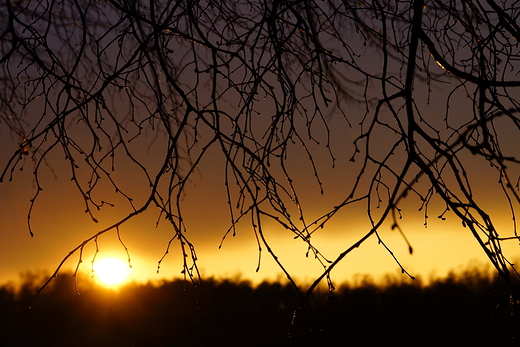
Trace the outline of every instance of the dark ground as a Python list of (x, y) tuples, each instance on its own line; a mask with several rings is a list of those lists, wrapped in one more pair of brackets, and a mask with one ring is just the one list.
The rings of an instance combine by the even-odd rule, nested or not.
[(294, 288), (290, 284), (263, 283), (254, 289), (248, 282), (207, 279), (198, 288), (181, 280), (164, 282), (160, 285), (127, 285), (118, 293), (90, 285), (85, 281), (79, 283), (80, 295), (76, 295), (72, 275), (62, 274), (32, 304), (31, 309), (20, 316), (29, 303), (37, 286), (38, 276), (26, 276), (24, 284), (17, 292), (10, 286), (0, 287), (0, 346), (281, 346), (514, 346), (513, 334), (520, 338), (519, 313), (512, 312), (509, 292), (505, 286), (492, 277), (477, 271), (467, 272), (436, 280), (426, 287), (418, 281), (395, 280), (376, 286), (370, 279), (355, 286), (346, 284), (338, 287), (331, 296), (327, 289), (315, 294), (305, 309), (300, 311), (292, 325), (291, 320), (299, 301)]

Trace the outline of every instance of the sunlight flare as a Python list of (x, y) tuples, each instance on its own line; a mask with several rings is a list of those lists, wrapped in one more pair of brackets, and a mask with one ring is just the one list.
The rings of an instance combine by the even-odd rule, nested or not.
[(130, 273), (130, 267), (128, 263), (120, 259), (113, 257), (106, 257), (95, 261), (93, 265), (93, 276), (98, 279), (99, 282), (106, 286), (111, 286), (109, 287), (117, 286), (123, 283), (128, 277)]

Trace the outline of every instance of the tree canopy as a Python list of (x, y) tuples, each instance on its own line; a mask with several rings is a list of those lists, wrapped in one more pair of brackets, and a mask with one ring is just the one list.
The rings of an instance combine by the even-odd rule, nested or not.
[[(400, 224), (402, 203), (411, 198), (424, 215), (425, 225), (431, 212), (441, 219), (453, 215), (471, 233), (503, 279), (517, 275), (511, 261), (502, 251), (503, 242), (518, 242), (516, 211), (519, 201), (518, 189), (519, 87), (519, 5), (516, 1), (436, 0), (394, 1), (269, 1), (241, 0), (234, 1), (48, 0), (6, 1), (0, 4), (0, 119), (3, 137), (10, 136), (18, 145), (1, 171), (0, 180), (11, 180), (19, 169), (29, 166), (34, 170), (35, 192), (28, 211), (31, 234), (30, 216), (38, 206), (40, 179), (48, 157), (59, 152), (93, 222), (99, 210), (114, 205), (105, 196), (109, 188), (127, 202), (116, 207), (128, 212), (118, 222), (99, 231), (65, 254), (64, 261), (107, 233), (115, 233), (122, 224), (152, 207), (173, 226), (171, 244), (178, 242), (184, 255), (184, 274), (195, 280), (198, 276), (196, 251), (183, 215), (183, 195), (194, 174), (211, 175), (211, 170), (219, 171), (226, 190), (230, 227), (222, 236), (233, 235), (237, 223), (249, 223), (262, 253), (268, 252), (290, 278), (265, 232), (266, 221), (275, 222), (309, 248), (307, 252), (323, 264), (323, 273), (306, 292), (308, 296), (323, 279), (329, 280), (335, 265), (370, 238), (376, 238), (397, 260), (379, 232), (385, 222), (405, 236)], [(313, 237), (345, 209), (365, 212), (369, 225), (364, 236), (330, 259), (313, 244)], [(340, 170), (345, 179), (336, 183), (343, 196), (318, 217), (309, 212), (304, 199), (312, 188), (324, 195), (322, 175), (329, 170)], [(486, 192), (505, 203), (512, 219), (507, 228), (498, 228)], [(113, 172), (131, 169), (139, 185), (125, 186)], [(481, 181), (481, 171), (490, 166), (495, 171), (494, 182)], [(199, 164), (210, 157), (223, 165), (209, 169)], [(314, 182), (303, 179), (302, 172), (310, 173)]]

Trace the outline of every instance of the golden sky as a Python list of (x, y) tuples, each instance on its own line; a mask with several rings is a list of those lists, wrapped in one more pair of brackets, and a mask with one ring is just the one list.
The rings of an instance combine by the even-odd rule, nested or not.
[[(29, 202), (36, 190), (30, 162), (26, 163), (23, 171), (15, 172), (13, 181), (0, 183), (0, 219), (2, 223), (0, 237), (0, 283), (16, 280), (20, 272), (38, 270), (53, 271), (68, 252), (92, 235), (115, 222), (129, 212), (127, 204), (121, 197), (107, 190), (104, 198), (116, 205), (94, 213), (100, 223), (94, 223), (84, 211), (84, 203), (70, 179), (69, 171), (60, 161), (59, 156), (50, 156), (40, 178), (43, 189), (32, 212), (31, 221), (35, 236), (30, 238), (27, 226)], [(249, 221), (239, 223), (236, 237), (228, 235), (219, 249), (223, 237), (230, 225), (223, 180), (223, 165), (216, 151), (201, 163), (201, 172), (194, 175), (182, 201), (188, 239), (196, 246), (199, 268), (203, 276), (232, 277), (240, 276), (257, 283), (265, 279), (274, 280), (285, 277), (264, 247), (261, 254), (260, 270), (256, 272), (259, 257), (258, 246)], [(400, 225), (415, 251), (411, 255), (402, 236), (387, 223), (380, 228), (379, 235), (409, 273), (427, 280), (430, 275), (443, 276), (450, 270), (464, 268), (470, 265), (486, 266), (486, 258), (476, 241), (452, 214), (447, 213), (444, 222), (437, 217), (443, 209), (434, 198), (430, 207), (428, 226), (424, 227), (424, 211), (418, 211), (419, 201), (411, 196), (401, 207), (403, 218)], [(180, 276), (182, 257), (178, 244), (175, 240), (157, 275), (157, 263), (162, 256), (173, 233), (171, 225), (163, 219), (156, 228), (158, 213), (156, 209), (151, 209), (122, 225), (119, 229), (121, 240), (128, 249), (133, 267), (131, 278), (137, 281), (153, 280)], [(339, 159), (336, 169), (331, 169), (326, 157), (321, 168), (325, 194), (321, 195), (312, 175), (304, 166), (294, 165), (296, 185), (300, 185), (300, 199), (307, 212), (308, 220), (313, 220), (341, 201), (349, 187), (352, 174), (343, 164), (350, 153), (336, 153)], [(360, 203), (353, 208), (343, 210), (328, 224), (313, 235), (313, 243), (325, 257), (332, 260), (371, 229), (366, 217), (366, 205)], [(263, 227), (274, 251), (291, 275), (299, 281), (308, 282), (318, 277), (324, 268), (312, 255), (306, 257), (307, 248), (304, 243), (272, 222), (267, 222)], [(370, 274), (377, 278), (389, 273), (398, 273), (400, 269), (389, 253), (374, 236), (347, 256), (332, 273), (333, 280), (340, 281), (352, 279), (357, 274)], [(482, 197), (482, 204), (495, 212), (501, 228), (511, 229), (511, 215), (498, 189), (496, 171), (481, 166), (469, 177), (476, 182), (475, 196)], [(116, 256), (127, 259), (124, 247), (114, 229), (98, 238), (99, 257)], [(122, 182), (120, 186), (131, 191), (137, 202), (144, 197), (139, 185), (144, 183), (123, 164), (113, 174)], [(92, 242), (84, 248), (81, 269), (88, 272), (97, 246)], [(2, 164), (8, 158), (9, 152), (15, 148), (18, 139), (8, 140), (4, 137), (2, 143)], [(513, 261), (519, 255), (517, 246), (513, 240), (504, 250)], [(65, 264), (64, 269), (75, 269), (80, 255), (75, 254)], [(152, 164), (152, 148), (145, 153)], [(473, 165), (468, 157), (468, 168)]]
[[(85, 240), (117, 222), (133, 211), (128, 200), (114, 190), (106, 176), (102, 177), (93, 193), (93, 199), (110, 202), (99, 211), (92, 211), (99, 223), (94, 223), (85, 209), (85, 202), (75, 186), (70, 165), (59, 145), (40, 164), (37, 184), (33, 173), (35, 162), (43, 153), (31, 151), (0, 186), (0, 283), (16, 279), (20, 272), (38, 270), (53, 271), (67, 255)], [(299, 101), (285, 122), (276, 123), (278, 135), (287, 135), (289, 123), (298, 128), (298, 136), (307, 133), (309, 118), (323, 110), (323, 118), (317, 117), (311, 127), (312, 139), (305, 139), (323, 186), (322, 194), (307, 153), (294, 135), (284, 163), (296, 189), (308, 224), (343, 202), (351, 191), (363, 160), (351, 162), (355, 139), (365, 131), (375, 113), (375, 101), (402, 88), (404, 64), (390, 61), (389, 73), (394, 73), (395, 81), (386, 85), (390, 90), (382, 93), (381, 86), (348, 65), (333, 71), (350, 81), (348, 93), (338, 92), (339, 106), (345, 109), (346, 121), (335, 107), (326, 108), (324, 99), (312, 99), (305, 88), (314, 88), (312, 77), (297, 85)], [(450, 270), (486, 262), (485, 254), (468, 230), (453, 213), (444, 211), (444, 203), (434, 196), (427, 208), (412, 194), (398, 205), (402, 217), (398, 223), (414, 250), (412, 255), (404, 238), (389, 220), (378, 229), (378, 233), (348, 254), (332, 272), (332, 278), (338, 281), (350, 279), (357, 274), (380, 276), (401, 271), (388, 248), (407, 272), (415, 276), (445, 275)], [(250, 216), (238, 223), (236, 236), (229, 235), (222, 241), (231, 223), (226, 193), (224, 157), (217, 146), (212, 146), (189, 179), (180, 200), (188, 240), (196, 247), (199, 268), (203, 276), (241, 276), (256, 282), (284, 277), (264, 245), (260, 253)], [(183, 257), (178, 241), (174, 239), (157, 275), (157, 265), (175, 231), (153, 205), (149, 209), (83, 247), (81, 269), (88, 272), (97, 249), (96, 257), (117, 256), (126, 259), (128, 250), (133, 268), (133, 280), (142, 281), (180, 276)], [(425, 132), (437, 133), (444, 141), (456, 129), (475, 119), (475, 106), (468, 95), (477, 95), (476, 85), (463, 86), (428, 57), (420, 57), (429, 71), (417, 74), (413, 97)], [(163, 162), (168, 144), (158, 121), (151, 116), (155, 108), (163, 108), (174, 126), (177, 115), (183, 113), (185, 106), (168, 84), (157, 80), (163, 104), (158, 105), (142, 105), (156, 96), (148, 83), (129, 73), (132, 91), (143, 97), (134, 109), (137, 122), (142, 121), (143, 131), (131, 122), (124, 123), (130, 130), (123, 142), (153, 178)], [(226, 86), (213, 117), (225, 131), (241, 125), (254, 140), (251, 146), (260, 144), (264, 132), (280, 105), (290, 102), (276, 93), (283, 93), (275, 70), (265, 71), (264, 101), (261, 96), (249, 105), (255, 109), (244, 118), (240, 105), (244, 96), (225, 84), (227, 80), (220, 76), (216, 82)], [(326, 259), (333, 260), (372, 229), (366, 212), (370, 210), (376, 220), (384, 208), (377, 209), (376, 189), (372, 189), (370, 206), (365, 199), (343, 208), (321, 229), (316, 230), (312, 237), (313, 244)], [(514, 236), (511, 210), (499, 184), (499, 175), (484, 158), (473, 156), (469, 152), (460, 156), (473, 188), (474, 199), (490, 213), (502, 237)], [(306, 244), (268, 218), (263, 220), (264, 233), (273, 252), (294, 278), (301, 281), (311, 281), (319, 276), (324, 267), (308, 251)], [(406, 122), (405, 116), (397, 122), (386, 108), (378, 116), (378, 130), (373, 132), (368, 147), (363, 147), (366, 137), (359, 139), (360, 147), (379, 160), (389, 155), (388, 163), (396, 173), (403, 167), (405, 144), (396, 149), (395, 156), (388, 153), (392, 145), (401, 140), (397, 128)], [(114, 171), (110, 173), (120, 190), (132, 198), (135, 206), (139, 206), (148, 198), (149, 182), (138, 166), (128, 158), (120, 145), (115, 152)], [(182, 58), (193, 46), (186, 45), (171, 56), (172, 62), (200, 110), (211, 110), (210, 74), (195, 74)], [(366, 47), (366, 41), (360, 37), (351, 43), (360, 57), (356, 64), (369, 75), (381, 76), (382, 61), (380, 48)], [(67, 133), (82, 148), (94, 147), (91, 133), (77, 115), (65, 113)], [(493, 125), (500, 138), (503, 156), (518, 156), (518, 139), (506, 119), (497, 119)], [(0, 123), (0, 170), (4, 168), (23, 140), (8, 130), (6, 124)], [(105, 104), (116, 117), (128, 119), (130, 104), (127, 94), (115, 85), (104, 92), (103, 97), (114, 97)], [(28, 129), (39, 124), (40, 128), (55, 115), (43, 111), (44, 101), (34, 98), (22, 117)], [(85, 108), (85, 119), (105, 116), (107, 129), (100, 141), (106, 152), (115, 129), (100, 103)], [(199, 137), (191, 152), (194, 158), (210, 140), (213, 129), (201, 120), (190, 120)], [(396, 181), (388, 169), (385, 177), (376, 177), (376, 165), (368, 165), (356, 195), (368, 191), (372, 176), (384, 182)], [(93, 170), (85, 170), (84, 153), (75, 153), (78, 167), (76, 181), (85, 188)], [(282, 188), (289, 188), (284, 172), (272, 155), (272, 172)], [(504, 253), (513, 262), (520, 256), (517, 241), (504, 242)], [(107, 54), (117, 48), (115, 39), (106, 47), (107, 66), (121, 64), (117, 54)], [(79, 69), (79, 74), (94, 91), (103, 82)], [(58, 90), (45, 96), (51, 98), (48, 104), (61, 108), (60, 98), (67, 93)], [(67, 260), (64, 269), (74, 269), (81, 258), (78, 251)], [(31, 211), (31, 225), (35, 237), (30, 236), (27, 217), (38, 186), (42, 187)], [(433, 147), (418, 143), (423, 155), (430, 159), (435, 155)], [(227, 76), (238, 80), (251, 76), (237, 68)], [(298, 212), (286, 194), (285, 203), (296, 221)], [(49, 37), (50, 47), (59, 51), (65, 42)], [(416, 186), (424, 196), (430, 186), (420, 181)], [(41, 139), (43, 152), (57, 129), (47, 132), (47, 144)], [(390, 103), (397, 109), (403, 109), (403, 101), (397, 98)], [(329, 135), (335, 166), (325, 145)], [(165, 175), (158, 188), (163, 193), (168, 183)], [(357, 96), (361, 101), (365, 91), (367, 102), (356, 103), (349, 99)], [(519, 176), (515, 166), (510, 172), (513, 179)], [(90, 68), (89, 55), (85, 53), (86, 68)], [(412, 170), (406, 179), (412, 180), (417, 171)], [(231, 59), (227, 69), (239, 63)], [(142, 72), (153, 74), (148, 65)], [(110, 171), (109, 159), (102, 162)], [(130, 144), (133, 132), (140, 132)], [(237, 186), (231, 186), (231, 193), (237, 193)], [(433, 84), (427, 87), (423, 82), (427, 79)], [(200, 59), (201, 69), (208, 63)], [(335, 99), (334, 91), (326, 96)], [(349, 60), (350, 52), (342, 52)], [(447, 173), (446, 181), (454, 180)], [(381, 194), (387, 194), (382, 184)]]

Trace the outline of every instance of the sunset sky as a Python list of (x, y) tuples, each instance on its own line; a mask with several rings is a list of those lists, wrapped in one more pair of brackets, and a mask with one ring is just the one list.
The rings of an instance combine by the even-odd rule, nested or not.
[[(35, 236), (31, 238), (27, 226), (27, 216), (31, 198), (35, 193), (35, 183), (31, 173), (33, 164), (27, 160), (23, 171), (14, 172), (13, 182), (4, 181), (0, 185), (0, 217), (3, 222), (0, 237), (0, 282), (15, 281), (21, 272), (41, 270), (52, 272), (67, 253), (96, 232), (112, 224), (129, 212), (127, 203), (111, 192), (105, 192), (115, 207), (105, 207), (99, 212), (93, 212), (100, 223), (94, 223), (84, 211), (84, 203), (70, 179), (69, 170), (55, 154), (47, 160), (48, 168), (44, 168), (40, 180), (43, 189), (33, 209), (31, 220)], [(258, 260), (258, 246), (248, 220), (240, 223), (236, 237), (228, 235), (219, 250), (222, 237), (230, 226), (229, 211), (226, 202), (223, 177), (223, 164), (216, 151), (202, 162), (200, 173), (196, 174), (183, 199), (184, 213), (189, 239), (195, 246), (199, 260), (198, 265), (203, 276), (230, 277), (240, 276), (256, 283), (264, 279), (275, 280), (284, 277), (268, 253), (263, 249), (259, 273), (255, 272)], [(405, 242), (397, 230), (391, 230), (389, 222), (380, 229), (380, 235), (408, 272), (425, 280), (431, 275), (443, 276), (450, 270), (460, 270), (470, 265), (487, 266), (485, 255), (467, 229), (451, 214), (447, 213), (443, 222), (436, 217), (444, 210), (435, 199), (429, 209), (428, 227), (424, 227), (424, 211), (418, 211), (421, 202), (411, 197), (401, 206), (403, 218), (400, 224), (414, 251), (410, 256)], [(162, 257), (173, 233), (170, 225), (163, 219), (156, 228), (158, 212), (153, 208), (120, 226), (120, 237), (128, 249), (132, 265), (131, 279), (138, 281), (154, 280), (180, 276), (182, 257), (177, 243), (173, 242), (170, 252), (162, 263), (160, 273), (156, 273), (158, 260)], [(307, 210), (308, 220), (317, 218), (343, 199), (352, 178), (346, 165), (352, 149), (343, 151), (337, 146), (338, 165), (333, 170), (325, 155), (320, 168), (324, 185), (324, 196), (320, 194), (312, 173), (305, 166), (293, 165), (301, 180), (297, 183), (305, 186), (300, 197)], [(332, 260), (370, 230), (366, 217), (366, 206), (362, 205), (343, 211), (312, 237), (321, 253)], [(332, 278), (337, 281), (350, 280), (357, 274), (369, 274), (378, 278), (387, 273), (399, 274), (399, 268), (388, 252), (373, 237), (346, 257), (332, 273)], [(274, 250), (291, 275), (299, 281), (308, 282), (318, 277), (323, 268), (312, 256), (306, 257), (307, 248), (302, 242), (272, 223), (263, 226)], [(511, 229), (511, 217), (505, 201), (498, 190), (496, 171), (486, 167), (474, 167), (469, 178), (475, 182), (475, 195), (482, 198), (482, 203), (500, 217), (498, 227)], [(115, 256), (128, 259), (115, 231), (111, 231), (98, 239), (99, 253), (96, 257)], [(139, 186), (142, 182), (124, 164), (113, 173), (133, 195), (136, 201), (144, 198)], [(3, 166), (20, 140), (5, 135), (2, 129), (1, 160)], [(92, 243), (85, 247), (80, 269), (89, 273), (96, 246)], [(520, 255), (514, 241), (510, 241), (504, 252), (513, 260)], [(63, 269), (72, 271), (77, 265), (79, 254), (75, 254), (67, 262)], [(143, 154), (152, 164), (155, 143)], [(473, 165), (469, 156), (468, 167)]]
[[(194, 245), (202, 277), (241, 277), (256, 283), (285, 277), (263, 244), (261, 253), (252, 225), (259, 221), (249, 214), (238, 222), (235, 237), (228, 231), (231, 224), (230, 209), (237, 217), (240, 203), (247, 208), (253, 194), (272, 197), (261, 202), (266, 214), (276, 210), (276, 199), (281, 198), (300, 230), (343, 203), (352, 191), (360, 171), (364, 174), (348, 204), (312, 235), (313, 246), (331, 262), (373, 228), (366, 211), (370, 211), (376, 225), (394, 186), (403, 189), (399, 176), (410, 149), (417, 147), (417, 156), (442, 177), (453, 196), (461, 192), (453, 172), (467, 177), (477, 206), (489, 213), (502, 238), (514, 238), (513, 209), (519, 205), (504, 194), (498, 170), (489, 163), (518, 155), (518, 119), (509, 119), (495, 101), (486, 104), (486, 121), (478, 120), (475, 99), (489, 97), (473, 82), (456, 78), (433, 59), (423, 37), (412, 65), (411, 103), (405, 105), (408, 36), (412, 23), (396, 10), (387, 41), (396, 45), (391, 49), (379, 43), (382, 24), (367, 7), (358, 7), (371, 25), (372, 39), (358, 30), (358, 23), (342, 24), (350, 15), (337, 12), (337, 20), (321, 17), (324, 22), (318, 26), (324, 47), (313, 47), (289, 4), (282, 14), (289, 37), (272, 39), (270, 25), (260, 5), (244, 11), (245, 27), (229, 28), (229, 18), (200, 16), (200, 27), (209, 28), (205, 39), (191, 39), (193, 20), (173, 2), (170, 16), (164, 8), (164, 30), (151, 19), (143, 21), (143, 29), (134, 29), (134, 10), (93, 2), (87, 15), (93, 26), (85, 31), (72, 7), (69, 18), (39, 16), (44, 33), (17, 28), (38, 46), (34, 50), (52, 68), (69, 69), (78, 90), (70, 92), (71, 86), (39, 66), (20, 48), (4, 66), (27, 107), (12, 102), (15, 115), (3, 115), (6, 121), (0, 122), (0, 172), (7, 168), (0, 190), (0, 283), (15, 281), (26, 271), (53, 272), (65, 257), (89, 238), (123, 219), (146, 202), (155, 178), (159, 176), (155, 198), (175, 211), (177, 189), (199, 153), (205, 153), (179, 195), (186, 238)], [(414, 183), (419, 167), (415, 162), (402, 178), (426, 197), (433, 196), (426, 207), (413, 192), (399, 202), (401, 235), (390, 218), (367, 241), (347, 255), (330, 274), (337, 283), (366, 273), (377, 278), (401, 270), (392, 253), (407, 272), (424, 280), (470, 266), (488, 266), (486, 255), (470, 232), (446, 206), (423, 176)], [(89, 273), (94, 257), (130, 257), (132, 268), (130, 279), (141, 282), (181, 276), (184, 258), (177, 238), (164, 253), (176, 230), (153, 203), (146, 211), (98, 237), (70, 256), (62, 269)], [(433, 39), (445, 22), (453, 21), (453, 32), (442, 36), (440, 46), (456, 65), (497, 78), (516, 78), (515, 61), (502, 62), (493, 51), (485, 51), (496, 64), (490, 71), (468, 64), (485, 28), (466, 40), (476, 46), (462, 46), (457, 30), (469, 36), (451, 14), (438, 20), (436, 10), (425, 6), (424, 33)], [(308, 283), (319, 277), (325, 268), (308, 251), (306, 243), (267, 217), (261, 225), (270, 248), (298, 283)], [(465, 144), (490, 145), (484, 135), (497, 134), (502, 156), (471, 155), (468, 145), (449, 148), (469, 123), (474, 127)], [(249, 24), (258, 41), (229, 48), (220, 40), (231, 34), (242, 40)], [(511, 261), (520, 260), (518, 240), (502, 241), (504, 255)], [(85, 191), (95, 174), (101, 174), (87, 208), (75, 182)], [(494, 96), (516, 112), (515, 86)], [(240, 198), (237, 175), (247, 177), (240, 184), (259, 190)], [(520, 175), (517, 163), (507, 162), (513, 186)], [(291, 185), (296, 189), (305, 218), (300, 220)], [(457, 156), (465, 170), (449, 167), (446, 159)], [(238, 169), (225, 168), (224, 147)], [(477, 215), (479, 211), (463, 197), (460, 204)], [(9, 161), (20, 147), (23, 151), (21, 162)], [(152, 43), (152, 35), (161, 36), (161, 50)], [(42, 82), (31, 83), (32, 74), (43, 73)], [(506, 37), (502, 55), (513, 54)], [(327, 72), (316, 81), (317, 70), (322, 64)], [(420, 128), (426, 136), (406, 137)], [(90, 202), (106, 202), (98, 212)], [(8, 128), (11, 121), (20, 127), (18, 133)], [(450, 154), (435, 160), (441, 148)], [(231, 206), (227, 203), (226, 182), (229, 186)], [(176, 35), (177, 25), (189, 35)], [(21, 145), (27, 135), (31, 142), (27, 148)], [(316, 66), (317, 54), (327, 58)], [(274, 57), (279, 53), (285, 57), (280, 64)], [(372, 159), (363, 168), (363, 155)], [(28, 213), (34, 237), (29, 234)], [(321, 14), (321, 3), (312, 9)], [(257, 28), (254, 20), (266, 20)], [(74, 157), (76, 168), (66, 159)], [(406, 238), (414, 251), (410, 255)], [(314, 169), (322, 183), (323, 195)], [(276, 54), (267, 50), (283, 49)]]

